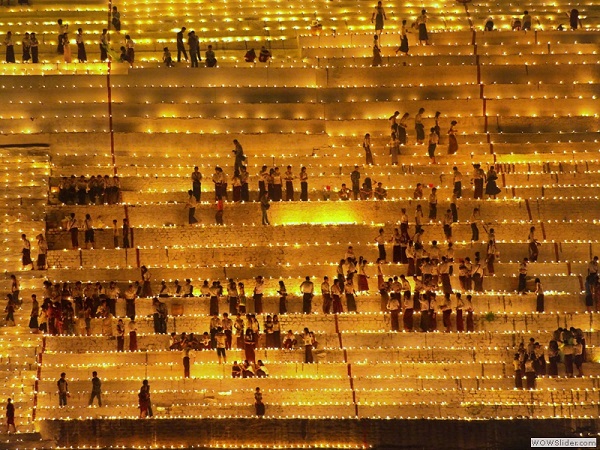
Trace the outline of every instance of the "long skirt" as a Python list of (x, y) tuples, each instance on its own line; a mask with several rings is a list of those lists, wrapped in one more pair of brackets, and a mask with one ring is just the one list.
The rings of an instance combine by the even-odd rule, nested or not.
[(286, 181), (286, 201), (293, 201), (294, 192), (293, 187), (293, 182), (291, 181)]
[(359, 274), (358, 277), (358, 290), (359, 292), (368, 291), (369, 289), (368, 280), (366, 275)]
[(420, 23), (418, 28), (419, 32), (419, 41), (427, 41), (428, 39), (428, 34), (427, 30), (426, 25), (425, 23)]
[(443, 311), (443, 324), (446, 329), (449, 329), (451, 326), (451, 309), (447, 309)]
[(83, 43), (79, 43), (77, 44), (78, 54), (78, 58), (79, 62), (83, 62), (87, 61), (87, 57), (85, 47)]
[(424, 125), (422, 124), (415, 124), (416, 135), (416, 139), (419, 141), (423, 141), (425, 138)]
[(255, 357), (255, 350), (253, 342), (252, 344), (245, 343), (244, 347), (245, 353), (245, 360), (249, 362), (254, 363), (256, 362)]
[(483, 179), (481, 178), (477, 178), (479, 179), (474, 179), (474, 197), (475, 199), (479, 199), (483, 198)]
[(558, 365), (557, 365), (560, 358), (559, 356), (549, 357), (549, 363), (547, 371), (548, 376), (558, 376)]
[(135, 53), (133, 48), (128, 48), (127, 51), (127, 56), (130, 63), (131, 64), (133, 64), (135, 56)]
[(544, 312), (544, 294), (538, 294), (536, 300), (536, 311), (539, 312)]
[(522, 374), (520, 368), (519, 370), (515, 370), (515, 388), (520, 389), (524, 388), (523, 387), (522, 378)]
[(398, 127), (398, 138), (400, 145), (406, 145), (407, 141), (406, 129), (403, 127)]
[(421, 310), (420, 323), (420, 327), (422, 332), (427, 332), (429, 329), (430, 318), (428, 310), (423, 310), (422, 312)]
[(356, 312), (357, 310), (355, 298), (356, 297), (352, 294), (346, 294), (347, 308), (348, 312)]
[(529, 245), (529, 261), (532, 262), (536, 262), (539, 254), (538, 246), (536, 242), (531, 242)]
[(137, 351), (138, 347), (137, 342), (137, 335), (135, 331), (131, 331), (129, 334), (129, 350), (132, 351)]
[(219, 314), (219, 310), (218, 297), (215, 296), (211, 296), (210, 299), (209, 310), (209, 314), (212, 316), (217, 315)]
[(281, 296), (280, 295), (279, 304), (279, 314), (287, 314), (287, 310), (286, 297), (285, 295)]
[(437, 330), (437, 315), (434, 310), (429, 310), (429, 331), (433, 331)]
[(455, 135), (451, 134), (449, 136), (448, 150), (448, 154), (455, 154), (458, 150), (458, 143)]
[(400, 43), (399, 51), (406, 53), (408, 53), (409, 49), (408, 39), (407, 36), (404, 36), (401, 40), (401, 45)]
[(391, 310), (391, 327), (392, 331), (399, 331), (399, 310), (397, 309), (395, 310)]
[(408, 258), (408, 265), (407, 272), (407, 276), (414, 276), (415, 274), (415, 262), (414, 258)]
[(31, 317), (29, 323), (29, 328), (32, 329), (37, 329), (38, 327), (38, 316), (36, 315), (32, 316)]
[(394, 245), (393, 248), (393, 254), (392, 259), (394, 263), (400, 263), (402, 262), (401, 253), (401, 249), (402, 247), (398, 245)]
[(32, 62), (33, 63), (38, 63), (39, 61), (39, 51), (37, 46), (31, 48)]
[(456, 314), (456, 328), (457, 332), (464, 332), (463, 312), (463, 310), (461, 309), (457, 309)]
[(333, 303), (333, 313), (343, 313), (343, 308), (340, 296), (336, 295), (332, 295)]
[(442, 289), (444, 293), (445, 294), (451, 294), (452, 290), (450, 276), (448, 273), (443, 273), (442, 275), (441, 273)]
[(412, 331), (413, 329), (413, 312), (414, 312), (412, 308), (408, 308), (404, 310), (403, 319), (403, 325), (405, 330), (408, 331)]
[(564, 357), (565, 370), (567, 375), (568, 376), (573, 374), (573, 355), (571, 354), (565, 354)]
[(488, 254), (487, 257), (487, 267), (488, 275), (494, 275), (495, 272), (494, 269), (495, 255), (493, 254)]
[(470, 311), (468, 312), (467, 313), (467, 332), (474, 332), (474, 322), (473, 313), (474, 312)]
[(150, 281), (144, 281), (143, 283), (142, 290), (142, 294), (141, 296), (146, 298), (151, 297), (153, 295), (151, 286)]
[(22, 265), (24, 266), (32, 264), (31, 256), (31, 252), (30, 249), (26, 248), (23, 248), (22, 251)]

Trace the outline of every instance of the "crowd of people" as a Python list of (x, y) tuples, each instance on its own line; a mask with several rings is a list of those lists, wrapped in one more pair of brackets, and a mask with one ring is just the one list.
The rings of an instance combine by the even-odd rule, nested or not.
[(570, 378), (574, 377), (574, 368), (578, 369), (577, 377), (583, 377), (583, 364), (586, 360), (586, 346), (584, 332), (579, 328), (572, 327), (568, 328), (559, 327), (553, 334), (547, 348), (547, 354), (542, 345), (531, 337), (526, 345), (522, 340), (513, 359), (515, 383), (515, 388), (523, 389), (523, 377), (526, 377), (526, 389), (535, 389), (535, 381), (537, 377), (544, 376), (555, 377), (559, 375), (559, 363), (564, 363), (565, 375)]
[(103, 175), (92, 176), (88, 178), (82, 175), (79, 178), (73, 175), (70, 177), (62, 177), (58, 187), (58, 199), (61, 203), (69, 205), (110, 204), (110, 205), (120, 203), (121, 192), (120, 179), (116, 176)]

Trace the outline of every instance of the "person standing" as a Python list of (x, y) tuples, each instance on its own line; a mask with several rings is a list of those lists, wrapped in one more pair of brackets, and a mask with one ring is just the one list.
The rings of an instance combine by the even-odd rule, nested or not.
[(123, 248), (128, 249), (126, 248), (130, 248), (130, 242), (129, 238), (130, 232), (130, 226), (128, 218), (124, 218), (123, 221), (122, 229), (123, 239)]
[(322, 306), (324, 314), (329, 314), (331, 310), (332, 305), (332, 301), (331, 290), (329, 282), (329, 277), (325, 276), (321, 285), (321, 292), (323, 299), (323, 306)]
[(544, 292), (539, 278), (536, 278), (535, 281), (536, 306), (536, 312), (544, 312)]
[(435, 188), (432, 188), (431, 193), (429, 196), (429, 220), (433, 221), (437, 220), (437, 188), (433, 187)]
[(309, 276), (305, 276), (305, 281), (303, 281), (300, 286), (300, 290), (303, 295), (303, 314), (310, 314), (312, 307), (312, 300), (314, 293), (314, 285)]
[(24, 269), (27, 266), (31, 265), (31, 270), (34, 270), (34, 266), (31, 257), (31, 243), (27, 238), (26, 234), (21, 234), (22, 248), (22, 265)]
[(68, 383), (66, 380), (66, 373), (60, 373), (60, 377), (57, 382), (59, 401), (59, 407), (67, 406), (67, 399), (69, 396)]
[(425, 137), (425, 131), (424, 126), (422, 120), (422, 116), (425, 111), (425, 109), (424, 108), (420, 108), (414, 119), (415, 123), (416, 141), (416, 145), (422, 145), (424, 141)]
[(306, 167), (302, 166), (299, 176), (301, 187), (301, 191), (300, 200), (303, 201), (308, 201), (308, 176)]
[(85, 47), (82, 28), (78, 28), (76, 36), (76, 41), (78, 52), (78, 59), (80, 63), (86, 62), (87, 61), (87, 57)]
[(94, 398), (98, 398), (98, 406), (100, 407), (102, 406), (101, 395), (101, 380), (98, 378), (96, 370), (92, 373), (92, 389), (90, 398), (89, 402), (89, 406), (92, 406)]
[(427, 25), (428, 17), (425, 9), (422, 9), (421, 14), (417, 19), (416, 22), (418, 26), (419, 39), (419, 43), (422, 44), (428, 45), (428, 38)]
[(15, 408), (11, 398), (8, 398), (7, 403), (6, 409), (7, 429), (7, 433), (10, 433), (11, 429), (11, 425), (12, 427), (13, 433), (16, 433), (15, 418)]
[(117, 32), (120, 32), (121, 28), (120, 12), (118, 12), (117, 7), (113, 5), (112, 12), (112, 18), (111, 22), (114, 28)]
[(371, 146), (370, 134), (368, 132), (364, 137), (363, 144), (363, 148), (365, 152), (366, 164), (369, 165), (374, 165), (374, 161), (372, 153)]
[(526, 292), (527, 267), (529, 262), (528, 258), (524, 258), (522, 262), (520, 263), (519, 268), (519, 275), (518, 286), (517, 290), (519, 294), (525, 294)]
[(475, 207), (469, 221), (472, 233), (471, 240), (472, 244), (478, 242), (479, 240), (479, 230), (477, 224), (480, 219), (480, 211), (478, 207)]
[(432, 164), (436, 164), (435, 156), (435, 152), (437, 145), (439, 141), (439, 136), (434, 127), (430, 128), (430, 132), (428, 144), (428, 154), (430, 158)]
[(63, 23), (62, 19), (58, 19), (57, 22), (58, 26), (57, 51), (58, 54), (64, 54), (64, 49), (63, 44), (64, 40), (64, 36), (68, 31), (68, 24), (63, 24)]
[(67, 63), (71, 63), (72, 61), (72, 54), (70, 44), (70, 40), (67, 32), (65, 32), (62, 36), (63, 54), (64, 62)]
[(93, 224), (90, 214), (86, 214), (84, 222), (84, 231), (85, 249), (88, 249), (88, 243), (93, 250), (95, 242)]
[(262, 304), (262, 300), (264, 289), (264, 281), (263, 277), (259, 275), (255, 280), (255, 285), (253, 293), (254, 307), (254, 312), (257, 314), (262, 314), (263, 310)]
[(227, 343), (227, 339), (222, 327), (219, 327), (215, 336), (217, 356), (218, 356), (219, 364), (227, 364), (226, 349)]
[(193, 171), (191, 175), (192, 183), (192, 188), (193, 194), (197, 202), (199, 202), (201, 197), (201, 187), (202, 175), (199, 171), (199, 170), (198, 166), (195, 166)]
[(453, 168), (453, 192), (456, 198), (461, 198), (462, 196), (462, 174), (455, 165)]
[(222, 198), (221, 198), (216, 201), (216, 206), (215, 221), (217, 225), (224, 225), (223, 214), (224, 216), (224, 203)]
[(234, 166), (234, 173), (237, 177), (240, 173), (240, 169), (246, 159), (244, 153), (243, 148), (237, 139), (233, 139), (233, 143), (235, 147), (232, 151), (235, 157)]
[(448, 144), (448, 154), (451, 155), (455, 154), (458, 150), (458, 142), (456, 137), (457, 131), (455, 127), (457, 125), (457, 121), (453, 120), (452, 122), (451, 120), (451, 126), (447, 133), (449, 137)]
[(184, 369), (184, 378), (190, 378), (190, 357), (191, 345), (188, 341), (184, 341), (182, 344), (183, 363)]
[(105, 62), (108, 58), (108, 52), (109, 44), (107, 32), (108, 30), (104, 28), (100, 37), (99, 43), (100, 53), (100, 60)]
[(387, 257), (386, 253), (385, 246), (386, 239), (384, 235), (384, 229), (380, 227), (378, 236), (375, 238), (375, 242), (377, 243), (379, 255), (379, 259), (382, 261), (387, 261), (386, 257)]
[[(177, 50), (177, 62), (181, 62), (181, 54), (183, 53), (184, 58), (187, 63), (188, 59), (188, 58), (183, 40), (184, 36), (184, 32), (186, 31), (186, 27), (182, 27), (180, 31), (176, 34)], [(191, 53), (191, 48), (190, 51)]]
[(352, 186), (353, 199), (356, 200), (359, 198), (360, 188), (360, 179), (361, 175), (359, 170), (359, 166), (355, 164), (354, 169), (351, 173), (350, 177)]
[(125, 38), (125, 43), (127, 58), (128, 62), (133, 66), (134, 61), (135, 59), (134, 42), (131, 38), (130, 35), (126, 35)]
[(22, 61), (23, 63), (27, 63), (31, 58), (31, 45), (30, 34), (26, 32), (22, 41)]
[(485, 172), (481, 168), (480, 164), (473, 164), (474, 169), (472, 181), (474, 188), (474, 199), (482, 199), (483, 197), (485, 178)]
[(124, 350), (124, 345), (125, 327), (122, 319), (119, 319), (117, 325), (116, 329), (117, 335), (117, 351), (119, 352), (123, 352)]
[(66, 226), (67, 229), (70, 233), (71, 238), (71, 242), (73, 249), (79, 249), (78, 232), (78, 222), (75, 217), (75, 213), (71, 213)]
[(257, 417), (261, 417), (265, 415), (265, 406), (263, 402), (263, 397), (261, 391), (259, 387), (257, 387), (255, 391), (254, 397), (255, 399), (255, 410)]
[(538, 248), (540, 244), (535, 237), (535, 227), (531, 227), (530, 230), (528, 237), (529, 247), (528, 246), (529, 254), (529, 261), (532, 262), (537, 262), (538, 256), (539, 256), (539, 252)]
[(30, 37), (30, 41), (31, 55), (32, 63), (36, 64), (39, 63), (39, 42), (36, 37), (35, 33), (31, 33)]
[(269, 195), (266, 191), (261, 198), (260, 203), (262, 215), (262, 225), (270, 225), (270, 223), (268, 219), (268, 215), (267, 213), (270, 207)]
[(189, 189), (188, 194), (189, 196), (186, 205), (187, 210), (188, 208), (188, 224), (191, 225), (198, 223), (198, 221), (195, 217), (195, 212), (197, 204), (197, 201), (193, 191)]
[(312, 351), (313, 347), (313, 338), (307, 327), (305, 326), (303, 336), (303, 343), (305, 350), (305, 355), (304, 362), (309, 364), (314, 362)]
[(496, 199), (496, 196), (502, 192), (500, 188), (498, 188), (496, 181), (499, 178), (493, 165), (490, 168), (486, 177), (485, 192), (491, 199)]

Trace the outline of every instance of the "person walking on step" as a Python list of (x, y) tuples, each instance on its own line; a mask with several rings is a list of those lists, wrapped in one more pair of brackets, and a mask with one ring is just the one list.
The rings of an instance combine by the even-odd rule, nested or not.
[(407, 34), (408, 34), (407, 21), (408, 20), (404, 19), (402, 21), (400, 37), (400, 45), (397, 49), (395, 53), (398, 54), (398, 52), (402, 52), (404, 56), (408, 55), (409, 49), (408, 39)]
[(451, 155), (456, 154), (458, 150), (458, 144), (457, 140), (456, 135), (458, 131), (456, 129), (457, 121), (453, 120), (452, 122), (451, 120), (451, 126), (447, 133), (449, 137), (448, 144), (448, 154)]
[(416, 20), (415, 23), (417, 24), (419, 37), (418, 38), (420, 44), (428, 45), (429, 41), (428, 37), (427, 26), (428, 17), (425, 9), (422, 9), (421, 14)]
[(22, 248), (21, 252), (22, 254), (22, 265), (23, 269), (31, 264), (31, 270), (34, 270), (34, 266), (31, 257), (31, 243), (27, 238), (26, 234), (21, 234)]
[(387, 18), (384, 9), (382, 5), (382, 1), (378, 1), (377, 5), (372, 13), (371, 22), (375, 24), (375, 35), (380, 39), (384, 26), (384, 22)]
[(82, 28), (78, 28), (76, 36), (77, 51), (78, 57), (79, 62), (82, 63), (87, 61), (87, 56), (85, 48), (85, 44), (84, 41)]
[(121, 28), (121, 22), (120, 18), (121, 16), (116, 6), (112, 6), (112, 12), (111, 14), (112, 18), (111, 22), (115, 31), (120, 32)]
[(186, 30), (186, 27), (182, 27), (180, 31), (176, 34), (177, 52), (177, 62), (181, 62), (181, 58), (182, 52), (186, 63), (188, 60), (188, 58), (183, 39), (184, 38), (184, 34)]
[(7, 429), (7, 433), (10, 433), (11, 429), (11, 425), (12, 427), (13, 434), (17, 432), (15, 424), (15, 408), (11, 398), (8, 398), (7, 403), (6, 409)]
[(96, 370), (92, 373), (92, 389), (90, 398), (89, 402), (89, 406), (93, 405), (94, 398), (98, 398), (98, 406), (100, 407), (102, 406), (101, 395), (101, 380), (98, 378)]

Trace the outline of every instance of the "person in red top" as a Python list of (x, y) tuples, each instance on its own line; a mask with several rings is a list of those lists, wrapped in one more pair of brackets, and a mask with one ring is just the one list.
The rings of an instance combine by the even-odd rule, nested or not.
[(224, 225), (223, 218), (224, 208), (224, 204), (222, 198), (221, 198), (217, 200), (216, 207), (216, 213), (215, 218), (217, 226), (218, 225)]

